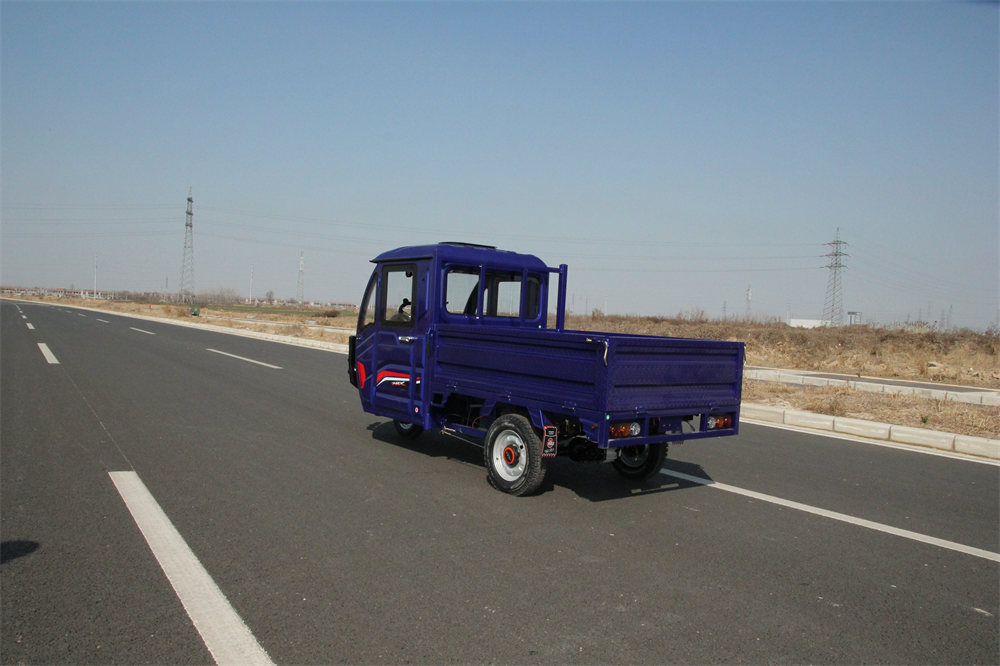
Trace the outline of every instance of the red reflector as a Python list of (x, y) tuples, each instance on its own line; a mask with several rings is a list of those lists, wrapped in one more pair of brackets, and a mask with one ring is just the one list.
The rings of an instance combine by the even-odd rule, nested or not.
[(708, 418), (707, 427), (709, 429), (722, 429), (731, 427), (733, 423), (733, 419), (731, 415), (721, 415), (717, 416), (711, 416)]

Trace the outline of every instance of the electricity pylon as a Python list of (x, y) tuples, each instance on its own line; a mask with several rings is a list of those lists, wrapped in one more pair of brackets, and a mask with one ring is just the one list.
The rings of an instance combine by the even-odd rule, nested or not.
[(824, 244), (832, 247), (832, 251), (824, 256), (830, 258), (830, 263), (826, 266), (830, 271), (824, 305), (823, 320), (828, 326), (840, 326), (844, 324), (843, 286), (842, 287), (841, 271), (845, 268), (842, 259), (848, 255), (841, 249), (848, 244), (840, 239), (838, 226), (834, 242)]
[(296, 299), (299, 304), (304, 303), (304, 258), (303, 253), (300, 252), (300, 258), (298, 272), (298, 282), (297, 286)]
[(194, 267), (193, 244), (193, 199), (190, 189), (187, 204), (182, 271), (180, 286), (180, 302), (194, 303)]

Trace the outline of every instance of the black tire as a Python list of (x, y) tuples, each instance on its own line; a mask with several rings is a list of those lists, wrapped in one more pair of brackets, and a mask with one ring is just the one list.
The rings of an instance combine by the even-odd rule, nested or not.
[(399, 436), (405, 439), (415, 439), (424, 431), (423, 427), (415, 424), (394, 420), (393, 424), (396, 431)]
[(518, 414), (506, 414), (495, 420), (488, 429), (484, 446), (484, 461), (488, 471), (488, 480), (493, 487), (506, 493), (517, 496), (527, 495), (537, 490), (544, 480), (546, 469), (546, 462), (541, 456), (541, 438), (527, 418)]
[(666, 442), (635, 446), (623, 447), (618, 450), (618, 456), (612, 464), (618, 473), (627, 478), (635, 480), (644, 480), (658, 473), (664, 464), (668, 448)]

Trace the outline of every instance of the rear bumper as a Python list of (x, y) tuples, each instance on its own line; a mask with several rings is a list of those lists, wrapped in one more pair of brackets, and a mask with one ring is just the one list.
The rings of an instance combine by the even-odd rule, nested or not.
[[(648, 444), (736, 435), (739, 431), (739, 405), (685, 414), (645, 415), (607, 414), (603, 421), (582, 421), (587, 438), (596, 443), (600, 448), (609, 449)], [(611, 433), (611, 426), (615, 424), (634, 424), (639, 424), (639, 434), (634, 436), (614, 437)], [(720, 422), (720, 417), (727, 417), (729, 421), (724, 428), (719, 426), (709, 428), (713, 421)]]

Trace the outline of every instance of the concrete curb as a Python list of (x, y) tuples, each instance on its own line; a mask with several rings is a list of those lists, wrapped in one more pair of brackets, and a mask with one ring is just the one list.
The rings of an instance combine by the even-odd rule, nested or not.
[(744, 370), (744, 378), (750, 380), (777, 382), (793, 385), (816, 386), (846, 386), (853, 389), (869, 392), (908, 395), (932, 399), (945, 400), (988, 406), (1000, 406), (1000, 392), (987, 390), (962, 392), (931, 388), (888, 385), (860, 380), (847, 380), (813, 376), (807, 373), (776, 369), (767, 369), (749, 368)]
[(767, 423), (773, 423), (852, 435), (864, 438), (924, 447), (996, 460), (1000, 460), (1000, 440), (960, 435), (925, 429), (902, 426), (843, 417), (837, 417), (752, 403), (743, 403), (741, 407), (741, 418)]

